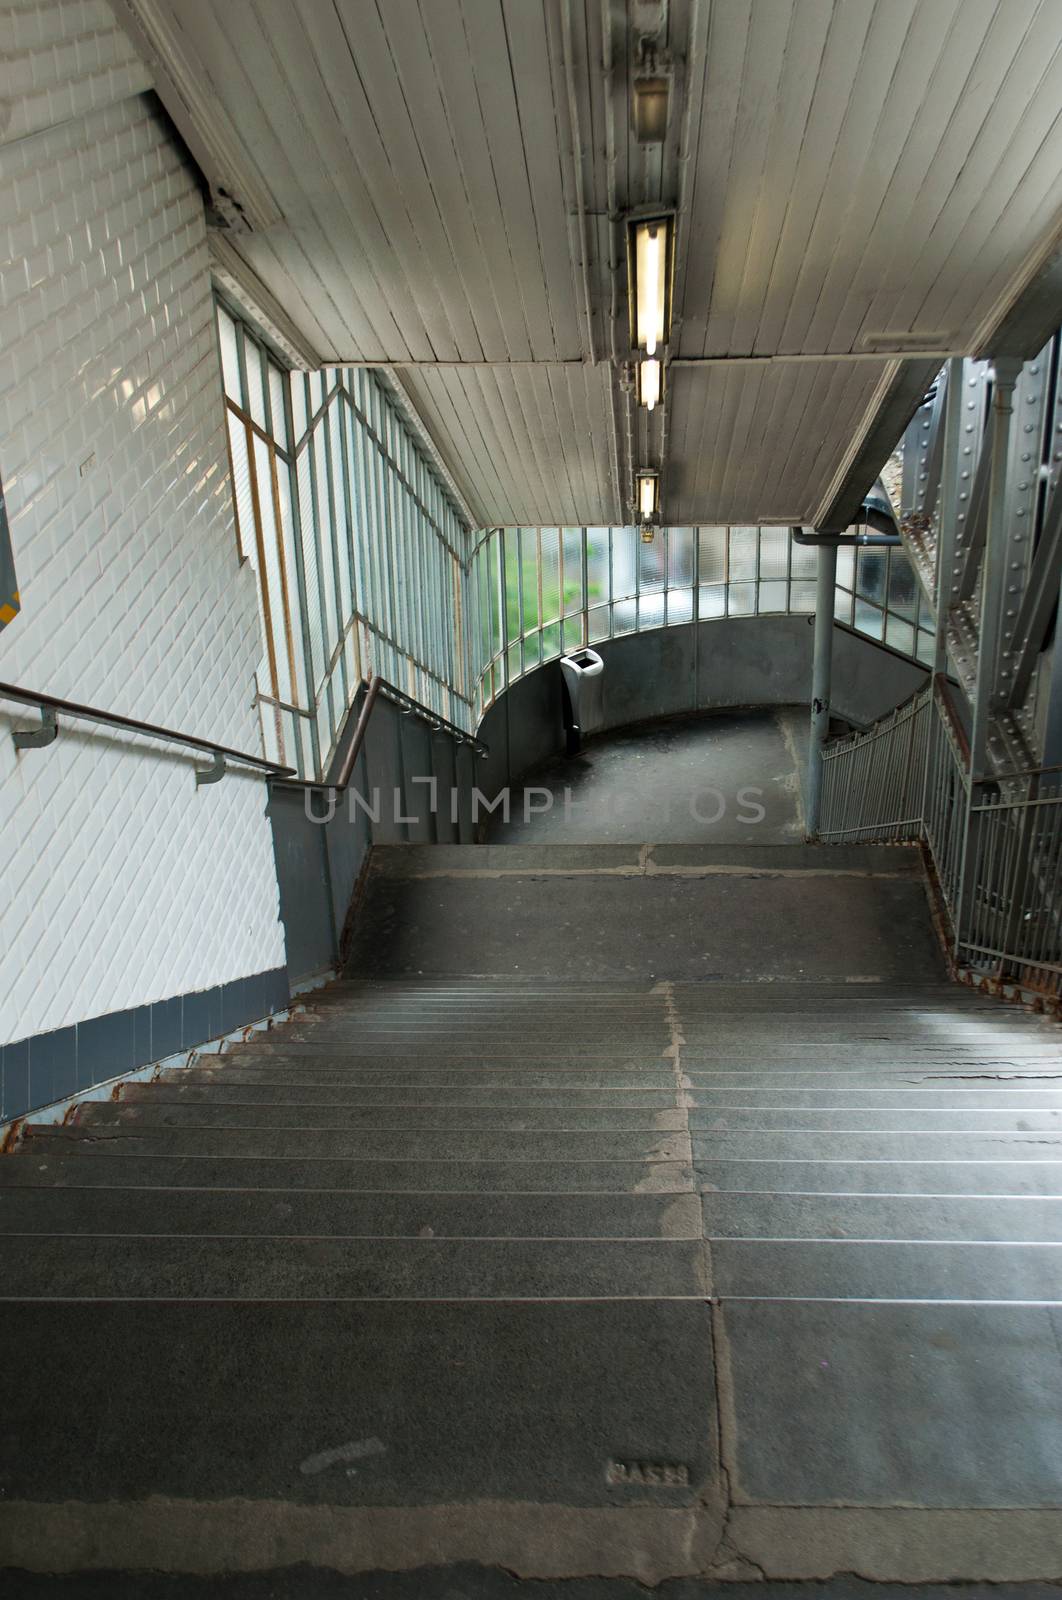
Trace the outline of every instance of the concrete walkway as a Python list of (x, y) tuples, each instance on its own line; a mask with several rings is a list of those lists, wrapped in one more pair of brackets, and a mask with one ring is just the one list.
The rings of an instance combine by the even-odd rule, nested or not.
[(588, 741), (578, 758), (556, 758), (527, 774), (513, 792), (509, 820), (493, 813), (487, 837), (489, 843), (682, 843), (772, 845), (797, 843), (804, 835), (801, 783), (808, 733), (808, 708), (796, 706), (769, 710), (722, 712), (674, 719), (600, 735)]

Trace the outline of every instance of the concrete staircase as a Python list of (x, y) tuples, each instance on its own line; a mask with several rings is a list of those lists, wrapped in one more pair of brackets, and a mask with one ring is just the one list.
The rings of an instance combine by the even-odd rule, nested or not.
[(1056, 1028), (942, 981), (915, 855), (905, 850), (553, 848), (378, 850), (349, 978), (317, 993), (291, 1022), (234, 1050), (82, 1108), (68, 1126), (34, 1129), (0, 1166), (4, 1419), (0, 1432), (0, 1569), (220, 1572), (310, 1564), (347, 1573), (474, 1560), (520, 1574), (811, 1578), (849, 1571), (896, 1581), (1062, 1577), (1062, 1065)]

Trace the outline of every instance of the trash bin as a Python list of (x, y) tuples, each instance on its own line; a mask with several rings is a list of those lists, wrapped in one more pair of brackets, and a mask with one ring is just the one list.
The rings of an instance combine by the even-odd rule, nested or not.
[(563, 709), (567, 756), (574, 756), (580, 751), (583, 736), (593, 732), (600, 727), (603, 719), (603, 659), (592, 649), (582, 649), (560, 659), (563, 682)]

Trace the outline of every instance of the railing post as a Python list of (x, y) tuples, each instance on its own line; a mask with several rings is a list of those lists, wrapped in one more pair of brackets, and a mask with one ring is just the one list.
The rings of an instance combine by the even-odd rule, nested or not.
[(818, 552), (810, 740), (806, 816), (806, 831), (809, 839), (817, 839), (820, 828), (823, 782), (823, 748), (829, 735), (834, 613), (837, 557), (837, 544), (818, 545)]

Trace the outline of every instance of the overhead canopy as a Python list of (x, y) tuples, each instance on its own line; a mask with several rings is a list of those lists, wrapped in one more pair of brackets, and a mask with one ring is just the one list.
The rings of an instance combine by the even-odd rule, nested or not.
[[(537, 0), (129, 0), (132, 33), (154, 68), (159, 92), (207, 176), (246, 282), (277, 302), (304, 361), (390, 364), (478, 523), (614, 523), (629, 520), (632, 474), (641, 463), (660, 467), (663, 517), (670, 522), (841, 522), (861, 497), (945, 353), (989, 350), (1002, 323), (1013, 348), (1035, 336), (1014, 306), (1042, 277), (1062, 214), (1062, 2), (1053, 0)], [(649, 417), (622, 381), (630, 341), (621, 212), (653, 202), (677, 207), (674, 321), (665, 402)], [(664, 145), (635, 143), (629, 90), (643, 32), (660, 24), (658, 51), (672, 77), (670, 124)]]

